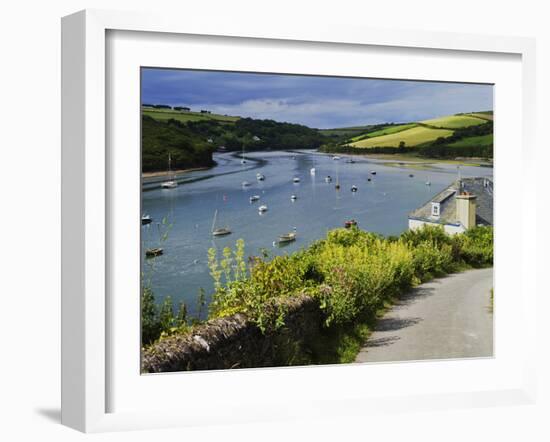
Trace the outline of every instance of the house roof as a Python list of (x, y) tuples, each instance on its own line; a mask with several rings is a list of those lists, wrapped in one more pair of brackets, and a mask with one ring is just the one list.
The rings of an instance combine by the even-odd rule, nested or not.
[[(473, 177), (469, 178), (464, 178), (455, 181), (445, 189), (434, 196), (422, 206), (416, 209), (409, 214), (409, 218), (419, 220), (435, 223), (446, 224), (459, 224), (456, 214), (456, 196), (462, 192), (467, 192), (476, 196), (476, 224), (489, 225), (493, 225), (493, 183), (492, 178), (482, 177)], [(439, 218), (432, 217), (432, 203), (440, 203), (440, 214)]]

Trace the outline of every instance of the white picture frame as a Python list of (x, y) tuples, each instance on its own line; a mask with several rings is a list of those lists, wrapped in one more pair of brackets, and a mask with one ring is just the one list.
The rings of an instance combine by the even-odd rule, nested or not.
[[(350, 28), (342, 26), (318, 29), (313, 25), (296, 27), (279, 23), (273, 25), (214, 23), (203, 17), (183, 22), (181, 18), (148, 14), (87, 10), (63, 18), (62, 25), (62, 383), (62, 424), (87, 432), (209, 424), (213, 416), (202, 414), (199, 406), (194, 414), (175, 407), (144, 411), (110, 411), (108, 396), (111, 388), (109, 370), (112, 355), (108, 337), (111, 320), (108, 298), (108, 263), (107, 248), (112, 231), (107, 227), (109, 214), (108, 160), (106, 122), (108, 118), (106, 66), (109, 62), (106, 40), (108, 32), (140, 32), (173, 35), (213, 36), (288, 43), (335, 44), (346, 46), (374, 46), (379, 48), (426, 49), (440, 51), (466, 51), (481, 57), (485, 54), (507, 54), (521, 57), (521, 137), (522, 174), (526, 177), (535, 157), (533, 134), (535, 95), (535, 48), (533, 39), (408, 31), (397, 33), (369, 28)], [(381, 395), (375, 400), (363, 394), (305, 398), (310, 407), (290, 406), (283, 408), (276, 403), (271, 407), (260, 408), (244, 399), (237, 399), (236, 410), (214, 414), (218, 422), (242, 422), (340, 414), (367, 414), (380, 409), (387, 411), (532, 403), (535, 395), (534, 338), (518, 356), (523, 374), (496, 388), (484, 389), (478, 386), (451, 394), (442, 386), (426, 394)], [(520, 225), (521, 297), (524, 314), (520, 319), (524, 336), (535, 336), (535, 324), (525, 318), (536, 309), (534, 270), (527, 265), (529, 255), (535, 256), (535, 229), (526, 228), (527, 211), (520, 211)], [(282, 372), (287, 379), (298, 371), (276, 369), (269, 371), (239, 371), (240, 382), (246, 382), (247, 372), (264, 381), (266, 376), (275, 378)], [(536, 207), (536, 192), (519, 189), (516, 194), (522, 207)], [(355, 368), (331, 367), (324, 373), (335, 377), (335, 369), (346, 369), (348, 374)], [(206, 375), (211, 382), (218, 373), (193, 373), (194, 377)], [(498, 247), (498, 235), (495, 255), (507, 252)], [(415, 370), (410, 364), (407, 369), (412, 374)]]

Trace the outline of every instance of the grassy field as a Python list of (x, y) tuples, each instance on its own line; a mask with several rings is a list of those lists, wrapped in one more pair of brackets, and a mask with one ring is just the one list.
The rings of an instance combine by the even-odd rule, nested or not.
[(405, 142), (406, 147), (417, 146), (421, 144), (434, 141), (440, 137), (448, 137), (453, 134), (453, 130), (427, 128), (422, 126), (416, 126), (399, 132), (361, 140), (350, 144), (351, 146), (361, 148), (384, 147), (398, 147), (401, 141)]
[(484, 119), (468, 115), (453, 115), (427, 120), (421, 121), (420, 123), (439, 128), (451, 129), (455, 129), (478, 125), (485, 123), (487, 119)]
[(395, 125), (391, 125), (375, 131), (364, 134), (351, 138), (351, 141), (354, 142), (359, 141), (363, 139), (376, 137), (400, 132), (414, 127), (418, 125), (415, 123), (407, 123), (409, 124)]
[(478, 112), (480, 113), (475, 113), (465, 114), (467, 115), (482, 119), (488, 121), (493, 121), (493, 113), (485, 112), (487, 113)]
[(197, 112), (185, 112), (166, 109), (160, 109), (142, 108), (142, 114), (153, 118), (160, 121), (165, 121), (170, 119), (174, 119), (182, 122), (195, 121), (216, 120), (222, 122), (232, 123), (239, 119), (239, 117), (221, 115), (217, 114), (204, 114)]
[(449, 146), (454, 147), (474, 147), (489, 146), (493, 145), (493, 134), (487, 134), (489, 135), (475, 136), (464, 138), (453, 143), (449, 144)]

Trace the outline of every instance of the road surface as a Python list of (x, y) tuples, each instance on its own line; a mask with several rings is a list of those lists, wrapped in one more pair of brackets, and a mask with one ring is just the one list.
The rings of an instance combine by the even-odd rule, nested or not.
[(374, 331), (356, 358), (356, 362), (373, 362), (476, 357), (489, 357), (493, 355), (493, 316), (490, 306), (490, 291), (493, 286), (493, 268), (472, 270), (447, 276), (418, 286), (405, 295), (378, 321)]

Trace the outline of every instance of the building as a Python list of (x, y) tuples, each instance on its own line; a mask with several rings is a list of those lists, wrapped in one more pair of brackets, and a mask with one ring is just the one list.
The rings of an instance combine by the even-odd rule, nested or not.
[(408, 219), (409, 230), (420, 228), (424, 225), (436, 225), (443, 226), (445, 231), (450, 234), (461, 233), (470, 228), (480, 225), (493, 225), (493, 183), (492, 178), (482, 177), (474, 177), (470, 178), (463, 178), (455, 181), (449, 186), (423, 205), (409, 214)]

